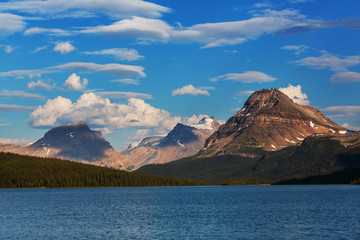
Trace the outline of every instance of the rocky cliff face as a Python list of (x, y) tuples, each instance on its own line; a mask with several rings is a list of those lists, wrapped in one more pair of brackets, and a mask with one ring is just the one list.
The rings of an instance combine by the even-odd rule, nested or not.
[(105, 160), (110, 163), (115, 161), (117, 168), (126, 169), (129, 165), (126, 159), (119, 153), (114, 150), (108, 141), (105, 140), (100, 132), (91, 130), (85, 122), (78, 122), (63, 126), (56, 127), (45, 133), (44, 137), (43, 137), (31, 145), (14, 149), (10, 152), (27, 155), (45, 157), (65, 159), (81, 162), (86, 162), (97, 165), (107, 165), (101, 163)]
[(233, 116), (206, 140), (204, 155), (227, 154), (238, 154), (244, 152), (248, 152), (257, 148), (267, 151), (275, 151), (290, 146), (298, 145), (308, 136), (314, 134), (346, 134), (348, 130), (331, 121), (315, 108), (296, 104), (290, 98), (280, 91), (274, 88), (272, 89), (264, 89), (257, 91), (251, 95), (245, 103), (242, 109)]
[(137, 147), (131, 148), (126, 151), (122, 152), (131, 162), (133, 165), (133, 169), (136, 169), (147, 164), (152, 164), (165, 163), (185, 157), (192, 156), (202, 149), (206, 139), (216, 130), (217, 130), (220, 124), (214, 117), (210, 118), (204, 118), (198, 123), (191, 126), (184, 125), (180, 123), (175, 126), (173, 130), (168, 133), (166, 137), (157, 137), (145, 138)]

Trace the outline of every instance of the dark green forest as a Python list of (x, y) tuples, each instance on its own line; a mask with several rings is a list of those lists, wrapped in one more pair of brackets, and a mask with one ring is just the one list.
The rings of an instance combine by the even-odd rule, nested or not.
[[(258, 157), (252, 158), (234, 155), (222, 155), (210, 157), (204, 157), (197, 155), (168, 163), (160, 165), (148, 165), (141, 168), (135, 172), (181, 178), (187, 178), (238, 183), (273, 183), (285, 179), (289, 179), (293, 178), (300, 179), (311, 176), (319, 176), (332, 174), (334, 172), (355, 167), (360, 166), (360, 149), (349, 149), (340, 144), (340, 142), (326, 137), (309, 137), (303, 142), (301, 146), (289, 147), (278, 151), (272, 152), (258, 151)], [(354, 179), (360, 178), (359, 172), (354, 172), (358, 174)], [(349, 183), (353, 180), (347, 179), (344, 183)]]
[(178, 179), (167, 177), (147, 175), (143, 174), (131, 173), (124, 171), (73, 162), (64, 160), (45, 158), (26, 156), (9, 153), (0, 152), (0, 188), (49, 188), (80, 187), (127, 187), (160, 186), (177, 186), (200, 185), (204, 183), (197, 180)]

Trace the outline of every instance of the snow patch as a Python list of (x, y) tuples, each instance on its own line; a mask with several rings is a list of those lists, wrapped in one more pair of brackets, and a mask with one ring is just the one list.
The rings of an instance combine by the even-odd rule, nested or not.
[(311, 120), (310, 122), (310, 126), (313, 127), (315, 126), (313, 122)]
[(195, 128), (198, 129), (211, 129), (209, 130), (213, 129), (212, 127), (213, 119), (206, 117), (208, 118), (204, 118), (198, 123), (190, 126)]
[(271, 147), (276, 149), (276, 147), (272, 144), (271, 143)]
[(329, 130), (333, 133), (337, 133), (332, 129)]
[(339, 131), (340, 134), (346, 134), (348, 132), (346, 131)]
[(299, 140), (302, 141), (304, 140), (304, 138), (295, 137)]
[(181, 140), (177, 140), (177, 145), (182, 146), (180, 147), (184, 147), (184, 145), (179, 141)]

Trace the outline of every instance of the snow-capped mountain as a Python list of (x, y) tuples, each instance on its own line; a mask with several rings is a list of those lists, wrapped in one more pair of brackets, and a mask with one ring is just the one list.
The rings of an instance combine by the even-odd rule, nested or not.
[(331, 121), (318, 110), (312, 107), (295, 104), (287, 95), (274, 88), (272, 89), (265, 89), (259, 90), (252, 94), (245, 103), (242, 109), (233, 116), (206, 140), (205, 146), (206, 150), (204, 153), (211, 155), (216, 154), (237, 154), (244, 152), (252, 151), (260, 148), (266, 151), (275, 151), (283, 148), (300, 144), (307, 136), (315, 134), (346, 134), (348, 130)]
[(122, 152), (131, 162), (135, 169), (147, 164), (165, 163), (185, 157), (192, 156), (202, 149), (206, 139), (215, 131), (219, 128), (220, 124), (214, 117), (207, 117), (202, 119), (199, 123), (189, 126), (179, 123), (164, 137), (153, 137), (145, 138), (137, 147), (129, 146), (128, 150)]

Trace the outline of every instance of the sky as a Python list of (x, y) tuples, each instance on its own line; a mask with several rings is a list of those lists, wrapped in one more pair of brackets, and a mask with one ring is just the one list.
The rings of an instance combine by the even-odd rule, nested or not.
[(205, 116), (213, 116), (220, 120), (226, 120), (238, 111), (252, 92), (265, 88), (278, 88), (299, 104), (315, 107), (338, 124), (353, 130), (360, 130), (360, 2), (356, 0), (337, 1), (301, 0), (266, 1), (244, 0), (195, 0), (150, 1), (134, 0), (39, 0), (17, 1), (0, 1), (0, 143), (28, 144), (42, 137), (50, 128), (80, 121), (86, 121), (91, 129), (99, 130), (116, 150), (126, 149), (128, 144), (149, 136), (167, 134), (177, 123), (194, 124)]

